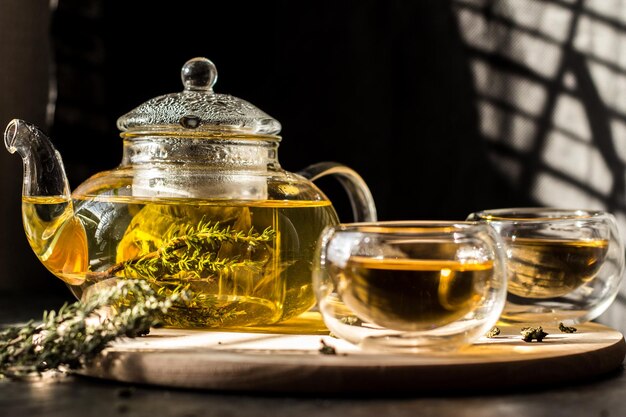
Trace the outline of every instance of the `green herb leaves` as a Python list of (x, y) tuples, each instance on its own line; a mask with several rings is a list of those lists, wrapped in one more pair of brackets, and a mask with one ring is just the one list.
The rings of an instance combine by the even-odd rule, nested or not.
[(182, 290), (171, 294), (167, 297), (160, 297), (146, 282), (138, 280), (117, 280), (114, 284), (85, 301), (66, 304), (57, 311), (45, 312), (41, 322), (30, 322), (24, 325), (8, 327), (0, 331), (0, 376), (17, 376), (65, 367), (72, 369), (79, 368), (105, 348), (115, 339), (122, 336), (133, 337), (147, 334), (151, 326), (158, 324), (157, 315), (165, 313), (174, 303), (187, 297), (187, 293)]
[(173, 276), (182, 272), (190, 274), (198, 278), (228, 270), (239, 265), (247, 265), (255, 262), (248, 260), (238, 261), (239, 256), (227, 257), (219, 257), (219, 252), (215, 252), (226, 242), (231, 243), (243, 243), (252, 248), (269, 241), (275, 236), (275, 232), (269, 227), (260, 234), (251, 229), (246, 233), (233, 229), (229, 226), (222, 227), (218, 221), (214, 223), (202, 221), (196, 226), (188, 226), (181, 229), (177, 229), (166, 239), (166, 243), (158, 250), (127, 261), (122, 264), (127, 276), (137, 275), (143, 278), (157, 279), (165, 275)]

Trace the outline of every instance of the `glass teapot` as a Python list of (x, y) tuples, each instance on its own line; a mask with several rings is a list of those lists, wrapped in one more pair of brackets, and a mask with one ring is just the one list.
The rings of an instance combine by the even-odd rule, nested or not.
[(212, 92), (218, 71), (207, 58), (193, 58), (182, 67), (183, 92), (154, 97), (117, 120), (124, 146), (122, 162), (116, 169), (95, 174), (71, 193), (60, 155), (45, 135), (34, 126), (20, 120), (10, 121), (4, 135), (7, 150), (21, 154), (24, 164), (22, 217), (29, 244), (45, 267), (69, 285), (76, 297), (81, 298), (123, 279), (144, 279), (164, 295), (186, 288), (191, 296), (174, 306), (163, 320), (169, 326), (198, 328), (267, 325), (293, 317), (311, 308), (315, 301), (312, 286), (312, 266), (316, 243), (323, 227), (339, 222), (329, 199), (311, 181), (328, 174), (336, 175), (348, 193), (356, 221), (376, 221), (376, 209), (369, 189), (359, 175), (345, 166), (328, 162), (313, 165), (296, 174), (283, 171), (277, 160), (280, 123), (248, 102), (232, 96)]

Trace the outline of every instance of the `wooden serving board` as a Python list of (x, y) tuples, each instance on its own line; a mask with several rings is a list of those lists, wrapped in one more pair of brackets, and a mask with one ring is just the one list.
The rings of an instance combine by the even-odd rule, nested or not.
[[(521, 341), (520, 326), (499, 326), (503, 332), (494, 339), (484, 338), (474, 345), (453, 353), (419, 354), (393, 354), (366, 352), (342, 340), (319, 334), (289, 334), (299, 327), (282, 326), (275, 330), (281, 333), (249, 332), (228, 332), (156, 329), (147, 337), (124, 340), (107, 349), (87, 368), (80, 372), (84, 375), (132, 383), (198, 389), (257, 392), (342, 393), (415, 393), (439, 391), (449, 393), (453, 390), (484, 390), (515, 387), (535, 387), (588, 380), (621, 367), (626, 353), (626, 345), (621, 333), (601, 325), (592, 323), (578, 326), (578, 332), (570, 334), (562, 333), (557, 328), (544, 328), (549, 334), (542, 343)], [(321, 340), (335, 348), (337, 355), (320, 354)]]

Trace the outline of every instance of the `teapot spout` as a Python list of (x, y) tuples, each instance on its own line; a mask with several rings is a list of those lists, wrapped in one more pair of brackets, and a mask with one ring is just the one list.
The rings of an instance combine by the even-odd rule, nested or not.
[(12, 120), (8, 125), (4, 134), (5, 145), (10, 153), (19, 153), (23, 160), (24, 166), (22, 201), (22, 215), (24, 228), (30, 246), (46, 268), (71, 286), (82, 285), (88, 267), (87, 244), (84, 228), (78, 218), (74, 215), (69, 186), (61, 157), (48, 138), (35, 126), (21, 120)]
[(23, 189), (23, 197), (61, 197), (65, 200), (70, 200), (70, 190), (61, 157), (48, 138), (35, 126), (22, 120), (14, 119), (8, 124), (4, 133), (5, 146), (10, 153), (18, 152), (23, 160), (24, 166)]

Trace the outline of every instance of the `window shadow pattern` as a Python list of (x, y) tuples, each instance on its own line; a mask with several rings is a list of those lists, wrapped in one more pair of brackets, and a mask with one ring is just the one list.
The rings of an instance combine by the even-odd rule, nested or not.
[[(528, 197), (536, 205), (609, 210), (617, 216), (622, 238), (626, 236), (626, 1), (584, 0), (454, 0), (452, 6), (468, 55), (469, 63), (474, 79), (480, 134), (486, 144), (490, 161), (515, 192)], [(626, 310), (626, 284), (616, 302), (599, 320), (620, 329)]]

